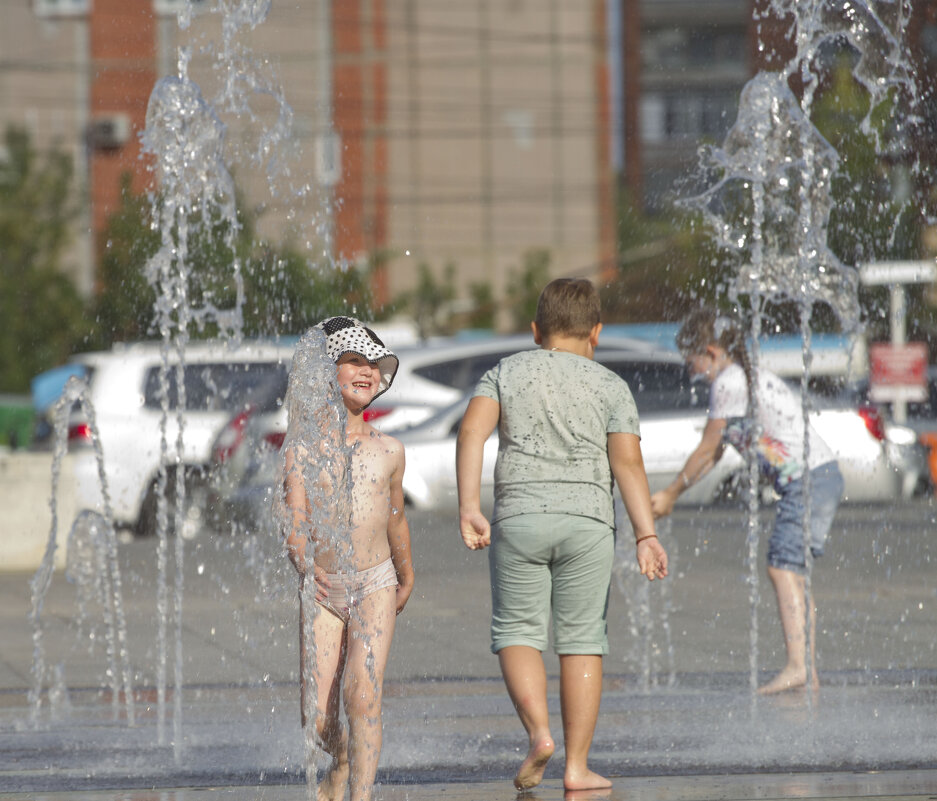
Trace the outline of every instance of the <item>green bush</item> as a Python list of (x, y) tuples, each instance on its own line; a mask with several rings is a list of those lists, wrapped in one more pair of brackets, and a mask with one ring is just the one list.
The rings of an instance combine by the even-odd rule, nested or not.
[(31, 442), (34, 423), (34, 411), (28, 400), (21, 402), (8, 398), (0, 398), (0, 446), (19, 447), (28, 447)]

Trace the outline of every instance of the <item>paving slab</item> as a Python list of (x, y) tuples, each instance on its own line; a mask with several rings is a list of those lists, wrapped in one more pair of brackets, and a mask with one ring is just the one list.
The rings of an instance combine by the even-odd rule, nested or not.
[[(805, 799), (811, 801), (839, 801), (843, 799), (875, 799), (879, 801), (930, 801), (936, 797), (937, 771), (920, 771), (787, 774), (756, 774), (617, 778), (609, 791), (565, 792), (560, 781), (548, 780), (530, 792), (518, 793), (508, 781), (429, 782), (417, 784), (382, 784), (375, 788), (374, 801), (564, 801), (767, 801), (775, 799)], [(2, 801), (158, 801), (302, 801), (308, 797), (308, 787), (299, 784), (286, 786), (235, 786), (149, 790), (131, 790), (64, 792), (45, 792), (36, 794), (0, 793)]]
[[(624, 551), (616, 562), (603, 704), (592, 754), (592, 767), (615, 778), (611, 799), (882, 798), (937, 798), (937, 588), (933, 580), (937, 556), (933, 502), (923, 501), (896, 507), (845, 508), (838, 516), (831, 548), (815, 574), (814, 589), (821, 611), (819, 641), (822, 686), (818, 695), (795, 692), (762, 699), (751, 692), (752, 677), (761, 682), (776, 668), (782, 655), (772, 598), (745, 567), (744, 514), (732, 510), (680, 511), (662, 535), (674, 559), (671, 578), (651, 586), (636, 578)], [(295, 580), (268, 540), (204, 537), (186, 544), (182, 629), (167, 614), (166, 696), (160, 705), (154, 542), (134, 540), (120, 545), (133, 723), (128, 720), (127, 696), (114, 695), (103, 624), (87, 592), (58, 572), (43, 603), (41, 638), (29, 625), (31, 573), (0, 573), (0, 799), (272, 799), (305, 797), (303, 742), (298, 720)], [(509, 780), (522, 756), (523, 735), (488, 647), (488, 562), (460, 546), (453, 518), (413, 515), (411, 521), (418, 568), (418, 589), (398, 624), (386, 685), (379, 799), (516, 798)], [(525, 798), (563, 798), (561, 750), (548, 767), (544, 784)], [(552, 715), (559, 721), (556, 660), (547, 655)], [(182, 685), (174, 690), (174, 655), (180, 644)], [(40, 683), (34, 671), (40, 641), (46, 670)]]

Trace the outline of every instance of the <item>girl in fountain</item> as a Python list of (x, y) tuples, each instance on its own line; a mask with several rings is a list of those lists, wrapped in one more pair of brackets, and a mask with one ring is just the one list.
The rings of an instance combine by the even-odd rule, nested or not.
[[(306, 672), (310, 671), (315, 694), (315, 732), (322, 747), (333, 759), (318, 789), (318, 799), (344, 799), (348, 784), (352, 801), (370, 800), (382, 742), (381, 702), (383, 678), (397, 615), (403, 610), (414, 584), (409, 528), (405, 517), (402, 484), (405, 463), (402, 443), (367, 424), (362, 413), (375, 398), (391, 386), (399, 361), (370, 329), (351, 317), (332, 317), (319, 324), (314, 332), (320, 360), (323, 334), (327, 360), (337, 365), (337, 383), (346, 414), (346, 428), (341, 431), (341, 410), (322, 402), (323, 385), (331, 380), (307, 369), (309, 354), (301, 354), (301, 342), (291, 368), (289, 394), (290, 428), (311, 428), (313, 444), (287, 436), (283, 469), (287, 515), (287, 549), (301, 580), (300, 626), (302, 721), (306, 727)], [(308, 578), (315, 580), (315, 611), (303, 607), (303, 585)], [(311, 654), (305, 646), (305, 616), (313, 614)], [(348, 724), (347, 733), (339, 718), (339, 697), (343, 700)], [(300, 396), (317, 394), (313, 408), (303, 408)]]
[[(777, 376), (762, 368), (753, 376), (742, 331), (735, 322), (706, 308), (688, 315), (677, 335), (677, 344), (692, 374), (711, 382), (708, 419), (700, 442), (670, 486), (652, 495), (652, 507), (656, 518), (670, 514), (679, 495), (699, 478), (721, 457), (726, 441), (743, 453), (752, 446), (751, 438), (757, 433), (754, 449), (762, 469), (771, 477), (780, 496), (767, 554), (767, 571), (774, 587), (787, 651), (787, 663), (780, 673), (757, 691), (764, 695), (805, 686), (809, 679), (812, 690), (818, 686), (815, 658), (816, 608), (811, 604), (808, 623), (805, 578), (807, 571), (804, 545), (805, 469), (810, 469), (810, 547), (813, 558), (821, 555), (843, 492), (843, 480), (832, 452), (810, 425), (805, 467), (804, 419), (800, 398)], [(808, 675), (805, 655), (809, 628), (811, 664)], [(754, 393), (756, 416), (752, 419), (750, 398)]]

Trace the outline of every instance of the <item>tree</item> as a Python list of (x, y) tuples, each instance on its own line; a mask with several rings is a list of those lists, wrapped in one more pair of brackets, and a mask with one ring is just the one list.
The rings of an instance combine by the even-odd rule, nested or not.
[(469, 328), (480, 329), (493, 329), (495, 324), (495, 315), (496, 307), (492, 285), (486, 281), (470, 283), (469, 288), (469, 293), (471, 300), (471, 310), (466, 316), (466, 323)]
[[(248, 337), (298, 334), (326, 316), (370, 308), (369, 271), (339, 268), (326, 264), (316, 264), (294, 249), (257, 238), (255, 218), (238, 201), (236, 231), (231, 231), (232, 222), (216, 215), (193, 214), (188, 221), (188, 298), (192, 308), (226, 312), (236, 309), (239, 287), (244, 299), (240, 311), (240, 332)], [(100, 274), (100, 287), (93, 304), (95, 325), (89, 346), (107, 348), (113, 342), (157, 337), (155, 301), (157, 295), (144, 274), (145, 265), (159, 250), (162, 234), (151, 226), (153, 203), (146, 195), (134, 195), (125, 180), (121, 207), (108, 221), (105, 251)], [(221, 333), (217, 320), (210, 314), (191, 324), (188, 334), (194, 338), (214, 337)]]
[(514, 331), (520, 332), (529, 330), (530, 324), (536, 317), (537, 305), (540, 293), (549, 280), (549, 269), (551, 255), (548, 249), (531, 249), (525, 253), (522, 268), (510, 272), (506, 294), (511, 311)]
[(26, 392), (33, 376), (63, 361), (71, 353), (83, 327), (83, 303), (73, 283), (61, 270), (62, 255), (69, 243), (69, 226), (74, 216), (72, 192), (73, 170), (70, 157), (56, 147), (41, 157), (35, 150), (26, 131), (12, 126), (5, 131), (6, 159), (0, 163), (0, 332), (0, 390), (8, 392)]
[[(927, 223), (928, 195), (934, 197), (932, 170), (917, 163), (929, 157), (904, 140), (912, 130), (907, 123), (899, 129), (893, 118), (898, 99), (892, 96), (871, 111), (869, 128), (864, 131), (861, 121), (870, 111), (870, 94), (853, 75), (853, 54), (841, 53), (814, 103), (812, 118), (818, 129), (837, 150), (841, 162), (832, 187), (836, 201), (831, 212), (828, 239), (831, 249), (847, 264), (856, 265), (881, 260), (919, 259), (923, 257), (922, 234)], [(908, 287), (909, 336), (934, 340), (937, 328), (934, 308), (928, 303), (926, 286)], [(884, 288), (862, 288), (860, 295), (865, 320), (874, 337), (886, 338), (889, 318), (888, 295)]]
[(419, 335), (422, 340), (439, 333), (451, 333), (448, 324), (450, 319), (443, 320), (443, 313), (456, 296), (454, 284), (455, 264), (449, 263), (445, 266), (442, 280), (438, 280), (428, 264), (420, 263), (418, 267), (418, 281), (415, 289), (402, 295), (397, 301), (396, 305), (409, 308), (417, 325)]
[(156, 293), (146, 280), (141, 268), (159, 247), (159, 233), (149, 225), (150, 201), (145, 194), (135, 195), (130, 186), (130, 174), (122, 176), (121, 207), (109, 217), (105, 234), (105, 245), (98, 272), (98, 289), (90, 304), (92, 325), (84, 346), (90, 349), (106, 349), (114, 342), (147, 339), (151, 334)]
[(622, 193), (618, 200), (618, 252), (619, 266), (617, 278), (600, 289), (603, 311), (603, 320), (609, 323), (619, 323), (678, 320), (701, 301), (712, 302), (727, 279), (726, 268), (719, 258), (697, 218), (680, 209), (672, 208), (655, 216), (650, 216), (634, 205), (626, 193)]

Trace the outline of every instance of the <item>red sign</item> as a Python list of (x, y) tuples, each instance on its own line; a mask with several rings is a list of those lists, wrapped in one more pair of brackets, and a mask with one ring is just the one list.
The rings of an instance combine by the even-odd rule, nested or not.
[(912, 401), (923, 401), (927, 399), (927, 382), (928, 352), (926, 343), (916, 342), (902, 345), (880, 343), (872, 344), (869, 349), (870, 369), (870, 399), (876, 402), (886, 402), (899, 400)]

